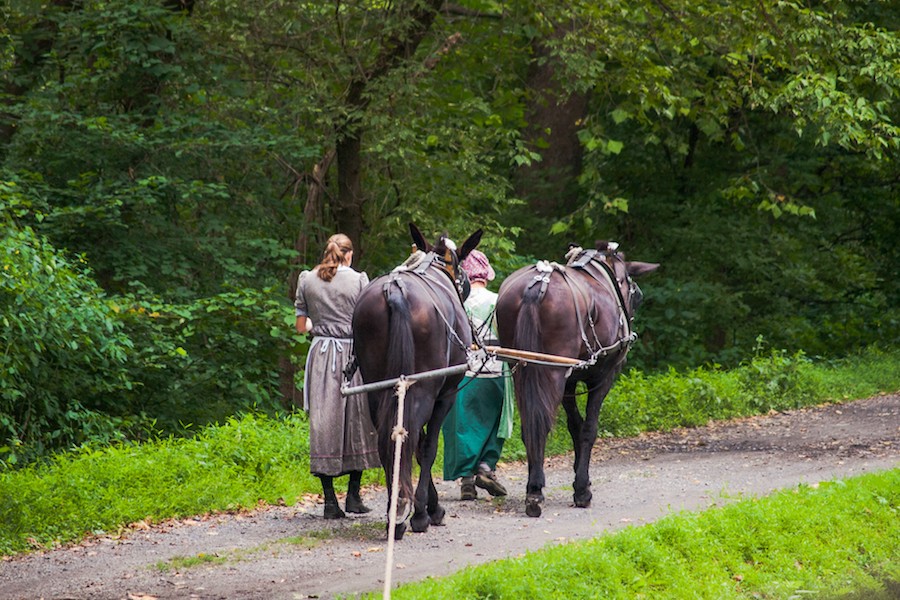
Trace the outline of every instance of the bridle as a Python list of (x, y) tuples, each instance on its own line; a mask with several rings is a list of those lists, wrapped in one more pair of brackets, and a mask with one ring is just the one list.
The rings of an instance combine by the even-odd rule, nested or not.
[[(626, 262), (623, 256), (614, 248), (609, 251), (596, 251), (594, 262), (602, 266), (612, 281), (622, 309), (631, 323), (633, 322), (635, 313), (643, 299), (643, 294), (639, 286), (628, 273)], [(617, 262), (621, 267), (623, 272), (621, 277), (616, 271)], [(627, 299), (622, 292), (623, 284), (627, 286)]]
[[(464, 302), (470, 293), (471, 289), (471, 285), (467, 273), (460, 266), (460, 262), (455, 250), (447, 246), (443, 255), (433, 252), (433, 257), (430, 263), (435, 265), (447, 275), (453, 283), (461, 302)], [(453, 243), (443, 238), (441, 239), (447, 242)]]

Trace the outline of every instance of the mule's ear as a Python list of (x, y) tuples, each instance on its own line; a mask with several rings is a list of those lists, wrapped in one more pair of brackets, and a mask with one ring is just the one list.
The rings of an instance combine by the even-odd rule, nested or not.
[(460, 249), (457, 253), (457, 256), (460, 262), (473, 250), (478, 246), (483, 234), (483, 230), (479, 229), (468, 237), (462, 245)]
[(658, 263), (650, 263), (634, 261), (628, 261), (626, 264), (627, 273), (631, 276), (639, 276), (654, 272), (659, 268), (660, 264)]
[(411, 236), (416, 246), (417, 247), (424, 252), (429, 252), (431, 248), (430, 244), (426, 241), (424, 237), (420, 231), (414, 223), (410, 222), (409, 227)]

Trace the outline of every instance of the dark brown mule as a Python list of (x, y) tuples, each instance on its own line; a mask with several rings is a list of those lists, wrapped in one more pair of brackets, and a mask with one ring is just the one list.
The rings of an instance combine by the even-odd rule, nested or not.
[[(458, 263), (480, 242), (482, 231), (478, 230), (467, 239), (458, 250), (450, 240), (442, 236), (431, 246), (414, 225), (410, 224), (412, 238), (420, 252), (389, 274), (376, 278), (362, 291), (354, 311), (352, 323), (355, 353), (363, 380), (367, 383), (376, 382), (466, 363), (467, 350), (472, 342), (471, 328), (463, 306), (464, 297), (468, 294), (468, 279)], [(412, 507), (411, 527), (414, 532), (425, 532), (430, 525), (442, 525), (445, 510), (439, 505), (431, 471), (437, 453), (441, 424), (455, 401), (457, 386), (463, 376), (459, 374), (416, 381), (405, 394), (403, 424), (409, 435), (402, 447), (400, 464), (398, 514), (394, 537), (401, 540), (406, 528), (406, 520)], [(379, 455), (385, 474), (390, 498), (394, 460), (393, 430), (396, 424), (398, 399), (394, 387), (368, 393), (368, 402), (378, 436)], [(413, 451), (420, 467), (419, 481), (413, 494), (412, 455)]]
[[(615, 243), (597, 242), (597, 250), (570, 249), (566, 266), (543, 261), (516, 271), (505, 280), (499, 291), (496, 314), (500, 345), (505, 347), (584, 360), (583, 367), (571, 369), (534, 363), (520, 364), (514, 371), (513, 377), (529, 471), (526, 493), (526, 513), (534, 518), (540, 515), (545, 483), (543, 464), (547, 437), (555, 421), (559, 405), (565, 407), (568, 428), (575, 448), (574, 500), (577, 507), (589, 507), (592, 497), (589, 474), (591, 449), (596, 439), (601, 406), (625, 360), (628, 351), (636, 336), (632, 329), (632, 319), (642, 294), (632, 278), (656, 270), (659, 264), (626, 261)], [(576, 383), (586, 383), (588, 397), (584, 417), (580, 412), (575, 399)]]

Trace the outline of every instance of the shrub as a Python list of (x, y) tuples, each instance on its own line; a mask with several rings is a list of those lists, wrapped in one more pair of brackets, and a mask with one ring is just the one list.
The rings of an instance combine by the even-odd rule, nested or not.
[(749, 407), (755, 412), (766, 412), (770, 410), (783, 410), (801, 407), (808, 404), (810, 399), (817, 395), (815, 379), (812, 375), (811, 362), (801, 350), (789, 356), (784, 350), (771, 350), (767, 356), (761, 352), (762, 339), (758, 338), (756, 355), (738, 370), (739, 378), (746, 394)]
[(261, 410), (271, 413), (280, 408), (279, 369), (281, 357), (302, 355), (302, 343), (293, 330), (293, 312), (277, 287), (258, 289), (234, 289), (187, 303), (171, 304), (155, 297), (149, 292), (116, 299), (121, 304), (124, 327), (135, 343), (134, 360), (131, 364), (132, 376), (142, 387), (127, 399), (139, 411), (153, 416), (159, 429), (167, 433), (183, 432), (186, 424), (197, 426), (224, 421), (234, 414), (250, 410)]
[(3, 349), (0, 358), (0, 464), (12, 464), (41, 455), (51, 449), (75, 445), (92, 440), (108, 441), (120, 438), (124, 431), (136, 424), (133, 419), (119, 410), (120, 396), (134, 386), (125, 364), (133, 345), (123, 330), (113, 307), (81, 258), (65, 256), (30, 228), (17, 226), (11, 218), (17, 206), (14, 186), (0, 181), (0, 252), (4, 257), (0, 278), (0, 321)]

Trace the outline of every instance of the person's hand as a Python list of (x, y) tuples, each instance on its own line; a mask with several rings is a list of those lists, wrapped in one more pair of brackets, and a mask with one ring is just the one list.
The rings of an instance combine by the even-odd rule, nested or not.
[(296, 319), (295, 327), (298, 333), (302, 335), (312, 330), (313, 325), (311, 319), (305, 316), (298, 316)]

